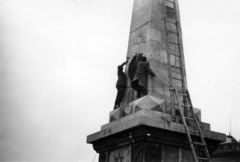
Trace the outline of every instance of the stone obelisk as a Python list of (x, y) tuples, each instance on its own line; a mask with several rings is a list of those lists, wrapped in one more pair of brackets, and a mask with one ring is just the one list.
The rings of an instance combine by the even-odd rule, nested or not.
[[(132, 19), (127, 57), (131, 58), (130, 59), (125, 71), (127, 76), (127, 89), (121, 107), (111, 112), (110, 113), (110, 122), (102, 126), (100, 131), (88, 136), (87, 143), (93, 144), (94, 150), (100, 154), (99, 159), (100, 162), (116, 162), (120, 161), (129, 162), (165, 162), (194, 161), (185, 130), (181, 120), (174, 120), (176, 110), (171, 89), (172, 87), (177, 88), (180, 92), (187, 89), (186, 73), (185, 68), (179, 11), (178, 0), (134, 0)], [(155, 78), (148, 76), (148, 95), (138, 99), (136, 97), (136, 92), (132, 87), (132, 71), (134, 62), (140, 53), (147, 58), (151, 68), (156, 75)], [(214, 132), (210, 130), (210, 124), (200, 122), (201, 129), (208, 147), (210, 154), (214, 152), (217, 148), (219, 143), (225, 140), (225, 134)], [(198, 109), (193, 110), (201, 121), (201, 111)], [(195, 129), (194, 124), (193, 126), (190, 121), (189, 126)], [(183, 98), (180, 98), (181, 102), (184, 102)], [(201, 153), (202, 150), (197, 150)], [(192, 133), (193, 136), (197, 134)]]
[[(148, 82), (148, 94), (155, 97), (170, 100), (170, 95), (169, 86), (175, 87), (181, 89), (187, 88), (185, 67), (183, 51), (181, 37), (181, 29), (180, 18), (178, 10), (178, 3), (176, 3), (176, 10), (173, 9), (173, 3), (167, 1), (163, 4), (162, 0), (144, 0), (142, 1), (135, 1), (133, 10), (132, 21), (130, 32), (129, 44), (127, 57), (132, 58), (138, 53), (143, 53), (143, 56), (146, 56), (150, 65), (157, 77), (155, 78), (149, 77)], [(128, 89), (127, 93), (125, 97), (125, 104), (137, 98), (133, 91), (131, 87), (131, 82), (128, 78)], [(127, 73), (130, 69), (126, 68)], [(180, 38), (178, 41), (178, 34)], [(174, 11), (177, 14), (173, 14)]]

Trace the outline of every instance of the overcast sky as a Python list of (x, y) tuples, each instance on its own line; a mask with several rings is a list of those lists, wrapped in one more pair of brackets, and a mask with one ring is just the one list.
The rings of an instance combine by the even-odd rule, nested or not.
[[(101, 125), (108, 123), (109, 113), (113, 108), (116, 95), (117, 66), (123, 62), (126, 58), (133, 4), (133, 0), (32, 0), (0, 0), (0, 144), (0, 161), (68, 161), (91, 162), (96, 154), (91, 145), (86, 144), (86, 136), (100, 130)], [(229, 134), (230, 130), (230, 117), (231, 119), (232, 135), (239, 140), (240, 136), (240, 130), (238, 125), (240, 121), (240, 54), (240, 0), (179, 0), (188, 86), (194, 107), (202, 109), (202, 121), (211, 124), (211, 130), (218, 132)]]

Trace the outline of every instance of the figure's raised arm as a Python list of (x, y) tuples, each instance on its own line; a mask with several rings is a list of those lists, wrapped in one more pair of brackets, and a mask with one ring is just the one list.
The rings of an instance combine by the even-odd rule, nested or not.
[(148, 72), (152, 77), (156, 77), (155, 73), (154, 73), (150, 67), (149, 62), (146, 67), (146, 68)]

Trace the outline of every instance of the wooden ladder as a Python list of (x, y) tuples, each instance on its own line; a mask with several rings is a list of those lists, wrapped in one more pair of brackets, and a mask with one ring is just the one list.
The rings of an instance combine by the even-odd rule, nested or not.
[[(201, 130), (200, 125), (194, 112), (190, 96), (188, 91), (184, 92), (186, 93), (178, 92), (176, 88), (173, 89), (174, 92), (173, 92), (176, 99), (175, 105), (177, 105), (179, 111), (181, 116), (182, 121), (184, 125), (187, 135), (190, 145), (194, 158), (195, 162), (199, 162), (204, 161), (212, 162), (209, 154), (208, 149), (206, 144)], [(196, 147), (200, 147), (204, 149), (205, 157), (203, 157), (197, 156), (196, 149)], [(186, 108), (189, 108), (191, 113), (193, 117), (192, 118), (186, 117), (184, 115), (184, 111), (182, 110)], [(196, 126), (197, 130), (194, 130), (189, 128), (187, 123), (186, 120), (188, 121), (192, 121), (196, 124), (193, 124)], [(188, 105), (182, 104), (180, 103), (179, 96), (183, 96), (183, 98), (186, 98)], [(192, 137), (191, 134), (197, 134), (200, 138), (199, 142), (195, 142)], [(190, 131), (191, 132), (193, 133), (190, 134)]]
[[(187, 84), (186, 79), (184, 57), (183, 50), (182, 35), (181, 28), (180, 19), (177, 0), (163, 0), (162, 7), (163, 5), (163, 16), (165, 32), (166, 49), (168, 60), (168, 69), (169, 85), (174, 88), (177, 81), (179, 86), (180, 85), (183, 90), (187, 89)], [(170, 93), (170, 99), (172, 104), (172, 108), (174, 106), (173, 104), (174, 98), (172, 93)], [(172, 111), (172, 115), (175, 116), (175, 112), (173, 108)], [(176, 74), (180, 74), (181, 75), (176, 75)]]

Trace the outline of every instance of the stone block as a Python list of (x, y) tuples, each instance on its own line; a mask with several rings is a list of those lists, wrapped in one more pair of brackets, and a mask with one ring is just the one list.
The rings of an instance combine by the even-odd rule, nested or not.
[(131, 157), (130, 152), (131, 154), (131, 149), (129, 145), (127, 146), (126, 146), (114, 149), (110, 151), (109, 152), (109, 161), (112, 162), (116, 162), (120, 161), (125, 162), (131, 162)]
[(151, 40), (147, 41), (147, 46), (151, 48), (148, 48), (152, 50), (151, 51), (159, 50), (166, 51), (166, 47), (165, 42), (164, 44), (165, 39), (163, 39), (164, 35), (161, 35), (161, 42), (153, 40)]
[(150, 23), (151, 13), (151, 5), (150, 1), (146, 0), (142, 0), (142, 2), (135, 2), (138, 4), (136, 8), (134, 8), (132, 15), (131, 31), (136, 30), (138, 28), (139, 28), (147, 23)]
[(138, 11), (144, 6), (150, 6), (150, 1), (146, 0), (134, 0), (133, 14), (134, 13)]
[(153, 110), (161, 112), (165, 112), (165, 100), (159, 99), (156, 98), (148, 95), (146, 96), (145, 96), (137, 100), (132, 102), (133, 106), (133, 112), (134, 112), (144, 109)]
[(175, 88), (182, 89), (182, 82), (180, 80), (172, 79), (173, 85)]
[(194, 161), (193, 156), (191, 151), (186, 149), (181, 148), (180, 151), (180, 160), (178, 161), (186, 162), (190, 162)]
[(170, 61), (171, 65), (175, 66), (180, 67), (180, 61), (178, 56), (170, 55)]
[[(146, 109), (144, 109), (132, 114), (131, 114), (120, 119), (109, 123), (103, 126), (102, 125), (101, 131), (88, 136), (87, 140), (89, 144), (91, 141), (95, 141), (97, 140), (123, 131), (140, 125), (144, 125), (148, 126), (172, 131), (174, 132), (185, 133), (185, 130), (183, 124), (172, 122), (172, 119), (170, 114), (163, 113)], [(209, 124), (205, 123), (201, 123), (202, 132), (204, 137), (216, 140), (225, 140), (225, 135), (223, 134), (210, 131), (210, 127)], [(190, 133), (196, 135), (198, 134)]]
[(178, 40), (176, 34), (170, 33), (168, 33), (168, 38), (169, 42), (178, 43)]
[(113, 121), (120, 119), (121, 115), (120, 117), (121, 113), (121, 109), (119, 108), (117, 109), (116, 109), (110, 112), (110, 122)]
[[(150, 59), (150, 61), (153, 60), (157, 60), (161, 62), (161, 63), (168, 64), (168, 61), (167, 52), (162, 50), (156, 50), (154, 51), (153, 52), (153, 56), (151, 57), (154, 57)], [(151, 65), (151, 62), (150, 63)]]
[(181, 79), (181, 73), (172, 72), (172, 77), (176, 78)]
[(156, 19), (163, 19), (164, 13), (162, 2), (160, 2), (156, 0), (152, 0), (151, 7), (152, 13), (151, 11), (151, 16)]
[(166, 1), (166, 6), (171, 7), (169, 8), (174, 8), (174, 7), (173, 3), (169, 2)]
[(201, 122), (198, 123), (200, 123), (200, 127), (201, 129), (210, 131), (210, 124)]
[(199, 120), (200, 122), (201, 120), (201, 109), (195, 108), (193, 109), (195, 114)]
[(162, 33), (160, 34), (164, 34), (165, 30), (165, 26), (164, 22), (161, 17), (163, 17), (163, 15), (159, 13), (154, 13), (154, 15), (152, 15), (150, 19), (151, 19), (151, 29), (157, 30), (158, 31)]
[(131, 41), (135, 38), (144, 33), (146, 33), (146, 32), (151, 26), (151, 24), (150, 23), (146, 23), (146, 24), (140, 27), (135, 29), (136, 30), (131, 30), (130, 32), (130, 36), (129, 40)]
[(141, 34), (143, 35), (140, 35), (134, 39), (130, 42), (129, 41), (129, 46), (128, 53), (130, 54), (127, 56), (132, 58), (135, 54), (136, 53), (144, 53), (144, 54), (148, 53), (148, 48), (146, 47), (148, 47), (146, 43), (147, 43), (146, 40), (145, 33)]
[[(178, 161), (179, 157), (177, 156), (179, 156), (179, 152), (178, 148), (170, 146), (165, 146), (163, 152), (163, 156), (162, 154), (163, 158), (163, 161), (168, 161), (166, 162), (170, 161), (168, 162), (173, 161)], [(171, 154), (168, 153), (172, 152), (171, 153)]]
[(151, 110), (144, 109), (146, 110), (141, 110), (127, 116), (123, 117), (118, 120), (116, 120), (102, 126), (101, 129), (102, 130), (103, 130), (118, 124), (121, 123), (128, 123), (126, 122), (131, 120), (134, 121), (138, 121), (138, 119), (134, 119), (142, 116), (147, 116), (152, 118), (153, 119), (157, 119), (161, 120), (159, 119), (170, 121), (172, 121), (172, 116), (168, 114), (163, 113)]
[(133, 107), (130, 103), (129, 105), (125, 106), (122, 111), (122, 117), (129, 115), (133, 113)]
[(175, 61), (176, 63), (175, 59), (176, 57), (174, 55), (170, 55), (170, 61), (171, 65), (175, 65)]
[(144, 32), (142, 33), (141, 33), (138, 35), (134, 37), (132, 37), (131, 36), (130, 41), (131, 45), (130, 43), (131, 46), (139, 45), (145, 43), (146, 43), (147, 39), (146, 41), (146, 33), (148, 32)]
[(170, 53), (177, 55), (179, 55), (179, 49), (177, 45), (171, 44), (170, 43), (169, 48)]
[(172, 69), (171, 67), (172, 72), (176, 73), (181, 74), (181, 72), (179, 68), (172, 67)]
[[(176, 24), (175, 23), (176, 23), (176, 20), (173, 19), (173, 20), (171, 20), (172, 22), (168, 22), (166, 24), (167, 25), (167, 29), (168, 31), (177, 32)], [(174, 35), (176, 35), (175, 33)], [(173, 23), (172, 23), (173, 22)], [(173, 33), (172, 33), (173, 34)]]
[(161, 42), (161, 34), (158, 30), (152, 29), (148, 29), (147, 32), (146, 40), (149, 41), (147, 40), (152, 40), (156, 41)]

